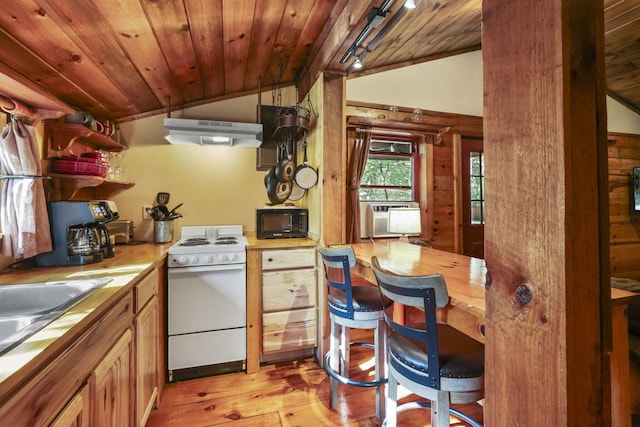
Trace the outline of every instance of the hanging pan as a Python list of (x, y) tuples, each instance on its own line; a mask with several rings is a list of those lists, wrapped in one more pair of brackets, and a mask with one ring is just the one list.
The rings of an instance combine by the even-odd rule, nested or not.
[(289, 182), (294, 178), (294, 174), (296, 167), (294, 163), (291, 159), (291, 154), (289, 149), (290, 141), (282, 145), (287, 148), (282, 150), (283, 152), (283, 156), (280, 160), (275, 167), (275, 174), (278, 181), (283, 182)]
[(271, 167), (268, 171), (264, 178), (265, 186), (267, 190), (267, 194), (269, 199), (272, 204), (280, 204), (286, 201), (289, 197), (291, 193), (292, 187), (292, 181), (286, 182), (281, 182), (277, 180), (275, 173), (275, 167)]
[(303, 152), (304, 154), (303, 163), (296, 168), (294, 175), (294, 179), (298, 186), (304, 189), (308, 189), (316, 185), (318, 178), (318, 174), (316, 170), (308, 164), (307, 155), (307, 148), (306, 135), (303, 144)]
[(291, 181), (292, 187), (291, 193), (288, 198), (288, 200), (293, 201), (297, 201), (301, 199), (306, 193), (306, 189), (304, 189), (297, 184), (294, 179), (294, 181)]

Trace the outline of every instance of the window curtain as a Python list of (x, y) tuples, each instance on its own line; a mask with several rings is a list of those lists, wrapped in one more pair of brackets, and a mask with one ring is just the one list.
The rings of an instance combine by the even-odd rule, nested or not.
[(18, 119), (12, 118), (0, 134), (0, 162), (3, 174), (0, 207), (0, 226), (4, 235), (2, 241), (2, 252), (4, 256), (16, 258), (30, 258), (40, 253), (52, 251), (52, 247), (47, 209), (42, 177), (42, 170), (36, 138), (32, 126), (24, 123)]
[(355, 139), (348, 169), (348, 179), (347, 188), (348, 192), (347, 203), (347, 220), (346, 224), (347, 228), (347, 243), (355, 243), (360, 242), (361, 238), (360, 229), (360, 214), (359, 193), (361, 180), (363, 175), (368, 155), (371, 142), (371, 134), (370, 129), (356, 129)]

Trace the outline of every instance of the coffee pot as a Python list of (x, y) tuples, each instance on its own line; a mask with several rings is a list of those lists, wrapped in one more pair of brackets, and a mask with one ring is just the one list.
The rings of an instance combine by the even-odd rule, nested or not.
[(80, 224), (76, 225), (72, 225), (67, 228), (67, 248), (69, 260), (73, 260), (73, 265), (78, 265), (101, 261), (103, 257), (102, 251), (100, 245), (100, 238), (98, 233), (98, 229), (93, 225)]
[(52, 201), (47, 203), (53, 250), (49, 252), (38, 254), (35, 258), (36, 266), (45, 267), (67, 265), (81, 265), (99, 262), (106, 258), (114, 255), (112, 243), (104, 224), (118, 217), (117, 207), (113, 201)]

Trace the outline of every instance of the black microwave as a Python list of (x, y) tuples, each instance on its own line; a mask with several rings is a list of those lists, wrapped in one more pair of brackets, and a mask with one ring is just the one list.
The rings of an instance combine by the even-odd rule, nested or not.
[(307, 237), (308, 229), (308, 210), (301, 208), (284, 208), (262, 208), (256, 210), (256, 233), (258, 239), (295, 238)]

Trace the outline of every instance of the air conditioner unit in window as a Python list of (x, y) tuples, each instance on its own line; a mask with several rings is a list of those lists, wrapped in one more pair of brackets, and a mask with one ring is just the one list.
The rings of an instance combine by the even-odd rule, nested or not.
[[(389, 232), (389, 219), (388, 208), (419, 207), (418, 203), (414, 202), (371, 202), (367, 203), (366, 214), (366, 235), (361, 236), (364, 237), (378, 238), (385, 237), (398, 237), (398, 234)], [(420, 235), (416, 232), (415, 237)]]

